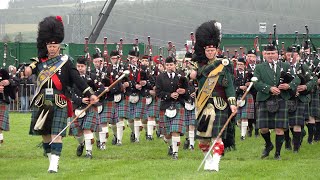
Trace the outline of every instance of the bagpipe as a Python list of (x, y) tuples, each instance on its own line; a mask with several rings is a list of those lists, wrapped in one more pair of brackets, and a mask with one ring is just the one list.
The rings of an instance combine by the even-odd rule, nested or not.
[(87, 66), (87, 70), (86, 77), (90, 78), (87, 80), (91, 80), (91, 63), (92, 61), (91, 56), (90, 54), (88, 45), (89, 39), (88, 37), (85, 37), (84, 51), (85, 55), (84, 58), (85, 56)]

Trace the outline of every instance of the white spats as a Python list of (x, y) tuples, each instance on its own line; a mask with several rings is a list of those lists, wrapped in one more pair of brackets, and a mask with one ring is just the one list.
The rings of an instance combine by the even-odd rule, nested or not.
[(244, 139), (246, 135), (248, 125), (248, 121), (241, 121), (241, 137)]
[(153, 135), (153, 131), (154, 127), (156, 124), (156, 122), (154, 121), (148, 121), (147, 124), (147, 135), (152, 136)]
[(50, 164), (51, 161), (51, 153), (46, 153)]
[(195, 132), (193, 131), (189, 131), (189, 135), (190, 147), (192, 147), (190, 146), (194, 147), (195, 139)]
[(0, 147), (3, 142), (3, 137), (4, 139), (3, 134), (4, 133), (0, 133)]
[(172, 136), (172, 143), (173, 153), (176, 153), (174, 152), (178, 153), (180, 141), (180, 136)]
[(86, 150), (88, 150), (92, 151), (92, 139), (94, 139), (93, 134), (94, 133), (90, 133), (88, 134), (84, 134), (85, 144)]
[(107, 139), (106, 139), (108, 132), (108, 126), (104, 127), (102, 127), (100, 132), (99, 133), (99, 139), (101, 144), (104, 143), (106, 143)]
[(58, 171), (58, 166), (59, 158), (60, 158), (59, 156), (55, 154), (51, 154), (51, 159), (48, 171), (50, 173), (57, 173)]
[(117, 131), (117, 136), (116, 134), (118, 141), (117, 143), (123, 144), (122, 143), (123, 132), (124, 126), (124, 121), (118, 121), (120, 122), (116, 123)]
[(140, 132), (140, 126), (142, 126), (141, 120), (135, 120), (134, 123), (134, 130), (135, 138), (135, 142), (139, 142)]
[(217, 153), (215, 153), (214, 155), (213, 153), (212, 162), (212, 167), (211, 165), (212, 169), (213, 170), (218, 172), (219, 170), (219, 165), (221, 157), (222, 156)]
[[(210, 171), (213, 170), (212, 165), (212, 156), (210, 153), (205, 161), (204, 168), (204, 170)], [(203, 154), (206, 155), (206, 153)]]

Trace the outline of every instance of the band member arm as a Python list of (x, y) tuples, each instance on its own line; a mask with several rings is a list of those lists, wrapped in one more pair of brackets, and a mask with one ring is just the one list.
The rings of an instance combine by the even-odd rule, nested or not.
[(313, 76), (313, 78), (309, 81), (306, 83), (307, 89), (307, 91), (311, 91), (314, 87), (315, 86), (317, 85), (318, 77), (317, 76)]
[(88, 97), (90, 97), (90, 96), (95, 94), (95, 93), (91, 87), (87, 87), (82, 93), (84, 95)]
[(289, 89), (294, 90), (296, 90), (301, 81), (301, 80), (297, 75), (289, 84)]

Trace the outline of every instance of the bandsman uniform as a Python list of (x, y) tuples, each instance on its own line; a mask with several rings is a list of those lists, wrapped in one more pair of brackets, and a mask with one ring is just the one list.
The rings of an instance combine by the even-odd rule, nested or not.
[[(97, 101), (97, 97), (95, 96), (93, 91), (80, 76), (78, 71), (74, 68), (71, 57), (59, 54), (60, 48), (60, 44), (64, 38), (64, 29), (61, 16), (55, 17), (52, 16), (44, 18), (39, 24), (37, 43), (39, 61), (35, 61), (25, 68), (25, 75), (29, 77), (32, 73), (37, 74), (37, 88), (30, 105), (34, 106), (34, 112), (32, 115), (30, 130), (30, 134), (34, 135), (38, 134), (43, 136), (43, 148), (49, 159), (50, 163), (48, 172), (55, 173), (58, 171), (58, 163), (62, 149), (62, 138), (67, 134), (64, 130), (59, 137), (55, 137), (67, 126), (67, 116), (72, 117), (72, 104), (68, 97), (72, 97), (67, 93), (71, 91), (66, 88), (75, 84), (80, 91), (87, 97), (89, 97), (92, 103)], [(56, 138), (50, 146), (49, 143), (54, 138)]]
[[(92, 106), (87, 110), (81, 114), (82, 109), (86, 108), (89, 102), (89, 97), (85, 97), (78, 88), (74, 84), (72, 91), (72, 98), (73, 104), (75, 111), (75, 115), (80, 117), (72, 123), (70, 127), (73, 135), (75, 136), (79, 143), (76, 154), (77, 156), (81, 156), (83, 152), (84, 146), (86, 147), (86, 158), (92, 159), (92, 145), (94, 141), (93, 132), (99, 132), (98, 128), (99, 124), (99, 120), (100, 120), (97, 106)], [(88, 84), (93, 90), (97, 90), (94, 83), (94, 79), (92, 79), (85, 74), (86, 72), (86, 59), (82, 58), (78, 58), (77, 63), (77, 68), (80, 74), (84, 81), (88, 82)], [(96, 92), (100, 95), (101, 90)]]
[[(198, 94), (196, 104), (197, 109), (196, 112), (196, 116), (198, 121), (197, 136), (199, 139), (199, 147), (205, 155), (209, 150), (210, 144), (210, 140), (216, 138), (229, 117), (230, 111), (236, 112), (236, 107), (235, 88), (233, 82), (233, 69), (227, 59), (222, 60), (220, 59), (216, 59), (217, 47), (218, 49), (221, 39), (221, 23), (214, 21), (208, 21), (199, 26), (196, 32), (195, 55), (197, 56), (194, 58), (197, 62), (198, 66), (198, 70), (191, 73), (192, 77), (196, 76), (199, 84)], [(214, 145), (212, 154), (209, 155), (205, 162), (204, 169), (211, 171), (219, 171), (219, 164), (221, 156), (224, 151), (224, 145), (221, 139), (226, 137), (225, 130), (221, 138), (216, 140)]]
[(276, 129), (276, 151), (274, 157), (276, 159), (280, 159), (280, 155), (281, 149), (284, 139), (284, 130), (288, 128), (288, 106), (287, 101), (290, 97), (289, 90), (295, 91), (301, 80), (291, 73), (290, 65), (286, 62), (278, 61), (278, 54), (276, 48), (271, 44), (266, 47), (266, 51), (265, 56), (266, 61), (262, 63), (257, 65), (253, 75), (258, 79), (254, 85), (257, 91), (257, 95), (256, 99), (257, 103), (257, 127), (261, 130), (261, 134), (265, 141), (265, 148), (262, 154), (261, 158), (268, 157), (270, 152), (274, 147), (270, 139), (270, 134), (269, 129)]
[(186, 81), (183, 77), (179, 77), (175, 70), (175, 62), (172, 57), (168, 57), (165, 61), (166, 71), (158, 76), (156, 80), (156, 93), (157, 97), (161, 99), (160, 113), (164, 117), (161, 120), (160, 124), (163, 124), (162, 132), (165, 136), (165, 142), (169, 143), (169, 151), (168, 155), (172, 155), (172, 159), (178, 159), (178, 153), (180, 142), (180, 133), (185, 133), (183, 132), (184, 124), (184, 117), (185, 109), (183, 108), (184, 102), (187, 98), (186, 89)]

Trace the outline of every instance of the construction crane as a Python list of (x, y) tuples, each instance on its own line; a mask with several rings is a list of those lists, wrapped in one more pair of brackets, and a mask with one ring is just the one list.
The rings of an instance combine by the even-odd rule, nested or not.
[(90, 33), (88, 42), (91, 43), (95, 43), (102, 29), (108, 18), (113, 7), (116, 2), (116, 0), (106, 0), (106, 1), (99, 15), (99, 17), (91, 33)]

